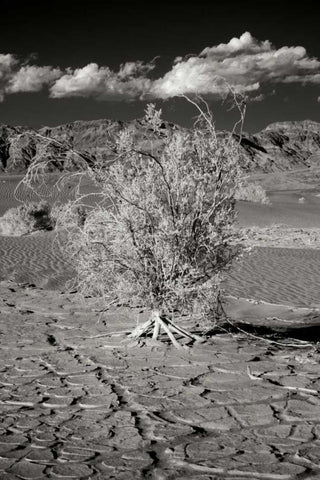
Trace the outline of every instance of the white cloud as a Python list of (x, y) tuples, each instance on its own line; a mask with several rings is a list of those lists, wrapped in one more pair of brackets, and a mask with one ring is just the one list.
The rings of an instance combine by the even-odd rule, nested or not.
[(69, 70), (69, 72), (57, 80), (51, 89), (51, 96), (54, 98), (59, 98), (71, 96), (80, 96), (87, 97), (92, 96), (101, 99), (132, 99), (142, 97), (146, 91), (150, 90), (151, 80), (146, 77), (147, 73), (155, 67), (152, 63), (146, 64), (140, 61), (135, 62), (128, 62), (120, 66), (119, 72), (115, 72), (107, 67), (100, 67), (95, 63), (90, 63), (84, 67), (73, 70)]
[(284, 47), (277, 49), (267, 40), (261, 42), (252, 37), (249, 32), (245, 32), (240, 38), (233, 38), (228, 43), (206, 48), (196, 56), (189, 56), (185, 58), (178, 57), (172, 69), (152, 84), (152, 96), (165, 99), (181, 94), (190, 94), (213, 95), (222, 94), (227, 91), (227, 83), (236, 91), (244, 93), (259, 90), (262, 85), (269, 83), (289, 83), (293, 82), (306, 83), (320, 83), (318, 79), (320, 74), (320, 63), (317, 59), (309, 58), (304, 47)]
[(205, 96), (217, 96), (227, 93), (230, 86), (234, 92), (246, 94), (253, 101), (262, 101), (266, 88), (281, 83), (285, 84), (292, 83), (320, 85), (320, 60), (309, 57), (303, 46), (283, 46), (276, 49), (269, 40), (259, 41), (246, 31), (239, 38), (235, 37), (228, 42), (204, 48), (199, 54), (176, 58), (162, 78), (152, 79), (148, 76), (154, 67), (154, 62), (130, 61), (122, 64), (118, 71), (92, 63), (80, 68), (62, 70), (49, 66), (34, 66), (29, 63), (21, 64), (12, 54), (0, 54), (0, 102), (4, 95), (20, 92), (36, 92), (48, 85), (51, 98), (75, 97), (80, 96), (104, 100), (161, 99), (167, 99), (184, 94), (188, 95), (199, 94)]
[(10, 78), (13, 69), (16, 64), (18, 63), (14, 56), (10, 54), (0, 54), (0, 101), (3, 101), (5, 93), (5, 89), (8, 81)]
[(271, 44), (269, 40), (259, 42), (253, 38), (250, 32), (245, 32), (238, 38), (234, 37), (226, 44), (222, 43), (216, 46), (210, 47), (206, 47), (200, 54), (200, 56), (210, 56), (217, 57), (219, 56), (225, 58), (229, 56), (239, 55), (243, 52), (248, 54), (249, 53), (257, 53), (266, 52), (271, 49)]
[(47, 66), (40, 67), (36, 66), (23, 66), (11, 77), (6, 88), (6, 93), (31, 92), (36, 92), (41, 90), (44, 86), (54, 82), (58, 78), (63, 74), (60, 69)]
[(296, 75), (292, 75), (287, 77), (282, 81), (285, 83), (294, 83), (298, 82), (303, 84), (305, 85), (309, 83), (312, 84), (320, 84), (320, 73), (314, 73), (316, 74)]
[(266, 95), (261, 93), (261, 94), (254, 96), (253, 95), (250, 99), (251, 102), (259, 102), (263, 101), (266, 97)]
[(52, 83), (63, 74), (60, 69), (49, 66), (37, 66), (29, 65), (21, 66), (20, 62), (11, 54), (0, 54), (0, 102), (4, 99), (5, 95), (22, 92), (36, 92), (41, 90), (43, 86)]
[(15, 65), (18, 63), (14, 56), (10, 54), (0, 54), (0, 79), (5, 72), (10, 72), (14, 65)]

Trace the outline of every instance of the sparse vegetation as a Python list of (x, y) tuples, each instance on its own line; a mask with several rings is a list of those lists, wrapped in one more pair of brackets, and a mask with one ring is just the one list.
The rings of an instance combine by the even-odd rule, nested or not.
[(267, 205), (271, 203), (264, 189), (261, 185), (254, 183), (250, 183), (243, 181), (236, 190), (235, 195), (235, 200), (241, 200), (258, 203), (265, 204)]
[(27, 203), (7, 210), (4, 215), (0, 219), (0, 232), (2, 235), (13, 236), (21, 236), (39, 230), (51, 230), (54, 228), (55, 222), (51, 214), (51, 208), (48, 203), (41, 201), (37, 203), (33, 202)]
[(243, 227), (238, 229), (239, 233), (243, 236), (243, 243), (249, 247), (260, 246), (295, 248), (319, 248), (320, 244), (320, 229), (316, 227), (310, 228), (299, 228), (281, 224), (275, 224), (265, 227), (252, 226), (248, 227)]

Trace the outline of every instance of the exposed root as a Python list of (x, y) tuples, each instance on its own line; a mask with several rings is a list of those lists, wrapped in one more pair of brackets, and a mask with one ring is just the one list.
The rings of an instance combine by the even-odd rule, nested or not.
[(153, 340), (157, 340), (162, 330), (167, 334), (169, 338), (173, 345), (177, 348), (181, 348), (182, 346), (175, 337), (174, 334), (181, 336), (190, 340), (196, 341), (200, 341), (202, 339), (199, 336), (192, 334), (186, 330), (176, 325), (170, 320), (167, 317), (160, 315), (160, 311), (153, 311), (151, 319), (140, 325), (136, 327), (130, 335), (131, 338), (139, 338), (144, 335), (152, 335)]

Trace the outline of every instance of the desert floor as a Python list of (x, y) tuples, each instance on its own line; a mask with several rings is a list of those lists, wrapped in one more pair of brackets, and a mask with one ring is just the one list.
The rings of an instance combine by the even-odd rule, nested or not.
[[(235, 327), (216, 330), (202, 343), (175, 349), (167, 343), (148, 340), (138, 343), (127, 337), (130, 330), (147, 316), (147, 312), (114, 309), (104, 312), (99, 304), (80, 299), (64, 287), (65, 280), (74, 278), (74, 271), (61, 254), (53, 233), (40, 233), (22, 237), (0, 237), (0, 332), (1, 336), (0, 373), (0, 479), (133, 479), (148, 478), (156, 480), (262, 479), (267, 480), (320, 479), (320, 398), (319, 361), (320, 291), (319, 190), (307, 184), (270, 191), (271, 205), (255, 205), (240, 201), (238, 226), (251, 232), (252, 251), (229, 272), (225, 285), (225, 308)], [(19, 203), (13, 195), (18, 178), (0, 177), (0, 216), (8, 208)], [(186, 320), (184, 326), (192, 330), (194, 326)]]

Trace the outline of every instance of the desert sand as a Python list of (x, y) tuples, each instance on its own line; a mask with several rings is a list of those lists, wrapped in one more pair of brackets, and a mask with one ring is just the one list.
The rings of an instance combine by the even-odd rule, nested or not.
[[(225, 284), (225, 307), (232, 324), (213, 332), (201, 344), (175, 349), (162, 337), (161, 341), (144, 340), (138, 343), (127, 337), (130, 330), (147, 316), (148, 312), (115, 309), (104, 312), (100, 305), (66, 290), (63, 283), (74, 278), (72, 266), (64, 259), (52, 232), (38, 233), (23, 237), (0, 237), (0, 330), (1, 334), (0, 391), (1, 424), (0, 443), (0, 479), (26, 479), (190, 479), (195, 480), (224, 479), (288, 480), (320, 478), (320, 446), (319, 355), (317, 331), (320, 325), (320, 251), (317, 239), (319, 197), (308, 190), (300, 204), (301, 192), (271, 192), (273, 206), (257, 206), (245, 202), (239, 203), (238, 227), (270, 229), (257, 232), (250, 238), (253, 251), (229, 271)], [(12, 194), (17, 179), (8, 178), (0, 185), (1, 211), (16, 204)], [(273, 227), (284, 222), (274, 212), (281, 212), (288, 224), (282, 227)], [(186, 319), (184, 327), (200, 333), (190, 321)], [(288, 241), (288, 227), (293, 237)]]

